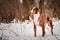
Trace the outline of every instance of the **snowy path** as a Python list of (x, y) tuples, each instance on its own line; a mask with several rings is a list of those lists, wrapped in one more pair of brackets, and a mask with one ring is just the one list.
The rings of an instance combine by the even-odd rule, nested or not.
[(58, 21), (53, 22), (54, 26), (54, 31), (53, 29), (54, 35), (51, 35), (50, 30), (51, 29), (46, 28), (46, 33), (45, 37), (41, 37), (42, 33), (42, 31), (41, 27), (38, 26), (37, 29), (37, 37), (34, 37), (33, 24), (32, 22), (28, 22), (28, 21), (22, 23), (18, 22), (20, 23), (10, 23), (8, 24), (4, 23), (0, 23), (0, 40), (60, 40), (60, 26), (59, 28), (60, 24), (60, 20)]

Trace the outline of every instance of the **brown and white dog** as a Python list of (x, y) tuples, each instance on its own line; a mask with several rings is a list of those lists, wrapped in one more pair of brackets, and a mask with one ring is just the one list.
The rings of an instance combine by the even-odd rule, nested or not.
[(34, 7), (31, 11), (30, 18), (31, 22), (32, 20), (34, 24), (34, 35), (36, 38), (36, 26), (37, 24), (41, 26), (42, 28), (42, 37), (44, 37), (45, 33), (45, 23), (47, 22), (49, 27), (51, 28), (51, 33), (53, 36), (53, 28), (52, 21), (52, 17), (47, 15), (44, 13), (40, 14), (39, 11), (40, 10), (36, 7)]

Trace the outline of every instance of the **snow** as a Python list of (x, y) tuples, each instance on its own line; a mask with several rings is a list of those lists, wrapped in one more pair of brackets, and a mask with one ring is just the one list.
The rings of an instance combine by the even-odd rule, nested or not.
[[(21, 22), (21, 21), (17, 23), (18, 22), (8, 23), (10, 24), (4, 23), (0, 23), (0, 40), (56, 40), (60, 40), (60, 20), (53, 21), (53, 26), (54, 24), (53, 31), (54, 35), (51, 35), (50, 28), (49, 29), (47, 23), (46, 25), (46, 29), (45, 27), (46, 31), (46, 34), (43, 38), (42, 35), (42, 29), (38, 24), (37, 27), (37, 37), (34, 37), (34, 31), (33, 26), (33, 22), (28, 20), (23, 21), (25, 22)], [(3, 39), (1, 39), (1, 38), (2, 38)]]

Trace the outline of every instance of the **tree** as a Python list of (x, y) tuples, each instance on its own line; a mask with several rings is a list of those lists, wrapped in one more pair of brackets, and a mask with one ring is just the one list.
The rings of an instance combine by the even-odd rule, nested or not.
[(17, 1), (16, 3), (17, 0), (0, 0), (0, 9), (1, 21), (9, 22), (13, 20), (17, 12), (16, 9), (17, 11), (17, 6), (16, 8), (17, 4)]

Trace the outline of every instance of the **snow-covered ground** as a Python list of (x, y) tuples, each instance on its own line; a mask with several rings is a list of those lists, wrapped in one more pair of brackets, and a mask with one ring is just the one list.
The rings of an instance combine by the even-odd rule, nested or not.
[(34, 36), (33, 23), (27, 20), (25, 22), (21, 22), (15, 23), (16, 22), (7, 24), (5, 23), (0, 23), (0, 40), (60, 40), (60, 20), (54, 21), (53, 22), (54, 28), (53, 26), (53, 31), (54, 35), (51, 35), (51, 34), (49, 27), (48, 29), (46, 24), (46, 35), (44, 37), (40, 36), (42, 35), (42, 29), (38, 24), (37, 31), (37, 37), (34, 37)]

